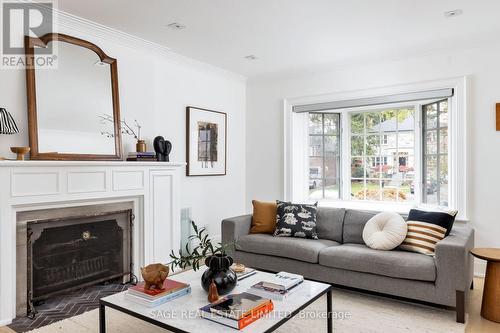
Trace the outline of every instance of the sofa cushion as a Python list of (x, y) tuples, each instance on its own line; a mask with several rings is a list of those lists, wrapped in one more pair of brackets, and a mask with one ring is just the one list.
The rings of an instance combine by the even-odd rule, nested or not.
[(372, 218), (365, 224), (362, 236), (365, 243), (370, 248), (378, 250), (392, 250), (401, 244), (405, 240), (407, 232), (407, 225), (404, 219), (398, 213), (386, 211), (379, 213)]
[(276, 229), (273, 236), (280, 237), (293, 237), (313, 239), (318, 239), (316, 224), (317, 220), (317, 202), (314, 204), (294, 204), (289, 202), (285, 202), (277, 200), (277, 204)]
[(276, 228), (276, 223), (277, 207), (276, 202), (265, 202), (254, 200), (252, 200), (253, 210), (252, 221), (250, 231), (251, 234), (260, 233), (273, 234)]
[(374, 250), (364, 245), (354, 244), (343, 244), (343, 245), (326, 248), (322, 250), (319, 255), (319, 264), (325, 266), (353, 271), (370, 273), (390, 277), (423, 281), (435, 281), (436, 277), (436, 268), (434, 258), (421, 254), (397, 250), (389, 251)]
[(372, 212), (348, 209), (345, 214), (343, 229), (343, 243), (365, 244), (362, 235), (364, 227), (367, 221), (377, 214), (374, 212)]
[(317, 232), (319, 239), (325, 239), (332, 240), (337, 242), (342, 243), (342, 239), (343, 223), (346, 210), (343, 208), (338, 208), (318, 207), (317, 212)]
[(276, 256), (294, 259), (312, 263), (318, 263), (318, 256), (320, 251), (330, 246), (336, 246), (340, 244), (330, 240), (318, 240), (289, 237), (273, 237), (272, 235), (262, 234), (249, 234), (239, 238), (237, 242), (236, 249), (239, 251)]

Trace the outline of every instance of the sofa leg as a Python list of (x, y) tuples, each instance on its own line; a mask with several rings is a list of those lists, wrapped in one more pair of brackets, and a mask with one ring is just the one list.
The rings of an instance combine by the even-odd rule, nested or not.
[(465, 292), (463, 291), (456, 290), (456, 322), (461, 323), (465, 323)]
[(473, 290), (474, 288), (474, 281), (471, 282), (470, 290)]

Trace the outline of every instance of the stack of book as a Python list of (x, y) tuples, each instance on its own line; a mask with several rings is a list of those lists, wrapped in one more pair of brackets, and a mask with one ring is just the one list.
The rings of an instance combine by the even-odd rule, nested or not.
[(129, 300), (148, 307), (155, 307), (172, 300), (190, 293), (191, 289), (190, 285), (172, 280), (166, 279), (163, 285), (163, 289), (150, 289), (146, 290), (144, 287), (144, 282), (138, 283), (136, 286), (129, 288), (125, 295)]
[(279, 272), (272, 277), (251, 286), (247, 291), (249, 293), (266, 298), (268, 298), (281, 301), (285, 299), (296, 290), (296, 289), (304, 280), (303, 276), (295, 274), (284, 272)]
[(155, 161), (157, 160), (155, 152), (131, 152), (128, 154), (127, 161)]
[(201, 308), (201, 316), (206, 319), (240, 330), (254, 322), (266, 314), (273, 310), (274, 306), (271, 300), (247, 293), (240, 293), (226, 296), (218, 301)]

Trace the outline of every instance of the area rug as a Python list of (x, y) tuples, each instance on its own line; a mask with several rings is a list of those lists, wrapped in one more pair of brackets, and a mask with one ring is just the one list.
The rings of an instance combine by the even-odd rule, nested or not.
[[(353, 332), (360, 333), (397, 333), (401, 332), (414, 333), (463, 333), (466, 325), (456, 323), (454, 311), (395, 300), (388, 298), (376, 296), (340, 289), (334, 289), (333, 294), (334, 324), (334, 333), (349, 333)], [(31, 331), (33, 333), (98, 333), (98, 309)], [(294, 317), (275, 332), (286, 333), (313, 332), (326, 332), (326, 324), (324, 319), (317, 319), (307, 316), (308, 310), (312, 313), (326, 310), (326, 297), (323, 297), (309, 306), (301, 317)], [(127, 333), (132, 332), (155, 333), (163, 333), (167, 331), (113, 310), (107, 308), (107, 333)]]

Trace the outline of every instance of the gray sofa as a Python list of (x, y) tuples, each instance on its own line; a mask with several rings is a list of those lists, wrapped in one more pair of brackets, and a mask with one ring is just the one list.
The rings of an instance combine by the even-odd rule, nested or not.
[(457, 322), (465, 322), (465, 293), (472, 287), (473, 275), (473, 259), (469, 252), (474, 246), (474, 230), (455, 226), (448, 237), (437, 243), (435, 257), (400, 250), (386, 251), (373, 250), (366, 246), (362, 238), (362, 233), (365, 223), (377, 213), (363, 211), (318, 207), (317, 228), (319, 240), (282, 237), (274, 237), (268, 234), (249, 234), (252, 215), (247, 215), (225, 219), (222, 223), (222, 241), (226, 243), (236, 241), (237, 247), (231, 253), (236, 262), (240, 262), (252, 267), (273, 272), (286, 271), (301, 274), (308, 278), (337, 285), (366, 290), (456, 308)]

